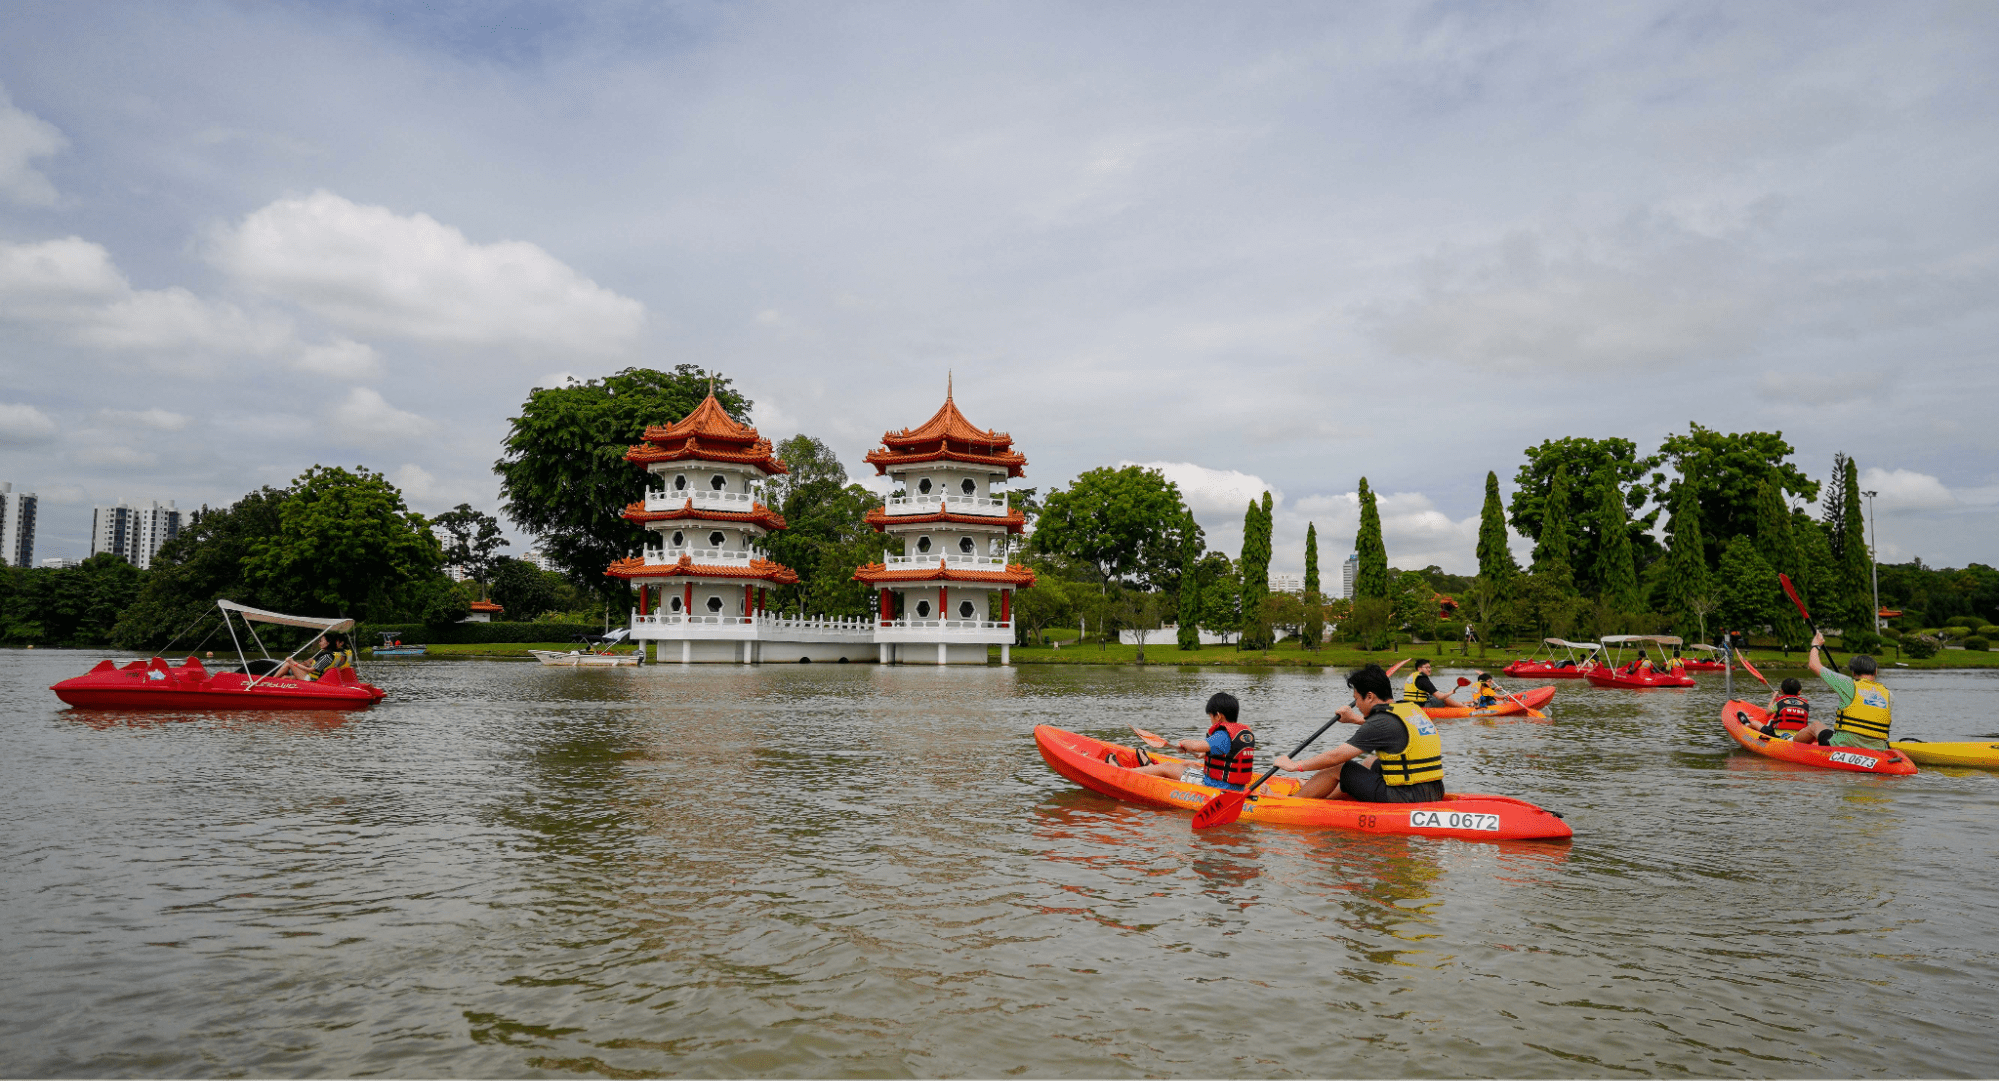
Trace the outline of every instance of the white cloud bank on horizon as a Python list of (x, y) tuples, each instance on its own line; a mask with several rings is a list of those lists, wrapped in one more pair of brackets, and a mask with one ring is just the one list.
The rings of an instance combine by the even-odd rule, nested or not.
[(31, 165), (35, 159), (51, 156), (68, 147), (68, 139), (54, 126), (14, 105), (5, 87), (0, 85), (0, 195), (26, 206), (48, 206), (56, 203), (59, 194), (48, 178)]

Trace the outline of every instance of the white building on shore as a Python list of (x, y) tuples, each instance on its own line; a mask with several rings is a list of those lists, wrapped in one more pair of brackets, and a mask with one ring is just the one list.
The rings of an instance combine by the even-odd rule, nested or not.
[(901, 488), (866, 517), (899, 551), (884, 551), (883, 562), (861, 566), (853, 577), (879, 589), (875, 639), (884, 662), (985, 665), (990, 645), (999, 644), (1001, 665), (1009, 664), (1014, 632), (1010, 602), (1014, 591), (1033, 586), (1036, 577), (1028, 567), (1010, 561), (1013, 537), (1025, 531), (1024, 514), (1008, 506), (1004, 485), (1023, 474), (1026, 458), (1011, 449), (1011, 435), (973, 427), (956, 408), (947, 386), (947, 398), (935, 415), (918, 428), (884, 433), (881, 446), (865, 458)]
[(32, 566), (38, 506), (38, 496), (32, 492), (14, 492), (12, 482), (0, 482), (0, 564), (21, 567)]
[(122, 501), (118, 504), (94, 507), (91, 548), (91, 556), (107, 552), (120, 555), (137, 568), (146, 569), (162, 545), (177, 536), (182, 524), (182, 516), (170, 499), (164, 504), (152, 500), (140, 507), (133, 507)]

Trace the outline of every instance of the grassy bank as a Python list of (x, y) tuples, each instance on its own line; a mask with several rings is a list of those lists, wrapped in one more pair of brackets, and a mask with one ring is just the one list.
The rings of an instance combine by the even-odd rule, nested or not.
[[(1515, 652), (1490, 646), (1482, 659), (1475, 648), (1469, 657), (1461, 656), (1455, 646), (1446, 646), (1440, 655), (1433, 645), (1402, 646), (1396, 651), (1362, 651), (1336, 643), (1311, 653), (1290, 644), (1268, 651), (1241, 651), (1232, 646), (1207, 646), (1183, 652), (1170, 639), (1163, 644), (1150, 644), (1144, 648), (1144, 660), (1147, 664), (1246, 667), (1322, 667), (1355, 668), (1374, 662), (1386, 667), (1408, 656), (1429, 657), (1439, 668), (1496, 670), (1532, 652), (1524, 646)], [(1138, 663), (1136, 645), (1066, 644), (1062, 647), (1014, 647), (1010, 655), (1014, 664), (1130, 665)], [(1945, 650), (1927, 661), (1898, 657), (1892, 649), (1879, 656), (1884, 665), (1903, 664), (1913, 669), (1999, 668), (1999, 651)], [(1750, 649), (1748, 656), (1761, 672), (1804, 670), (1805, 654), (1795, 651), (1787, 657), (1776, 649)]]

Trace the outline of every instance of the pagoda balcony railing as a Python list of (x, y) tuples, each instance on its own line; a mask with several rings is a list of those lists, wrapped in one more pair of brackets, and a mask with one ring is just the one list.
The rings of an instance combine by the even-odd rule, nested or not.
[(889, 497), (884, 506), (889, 515), (906, 515), (927, 514), (942, 510), (968, 514), (1004, 516), (1008, 513), (1006, 499), (954, 494), (916, 494)]
[(875, 628), (877, 641), (925, 642), (958, 640), (968, 642), (1005, 643), (1012, 641), (1014, 624), (1011, 620), (901, 618), (876, 621)]
[(673, 626), (696, 627), (745, 627), (753, 624), (757, 618), (738, 615), (697, 613), (656, 613), (639, 616), (635, 611), (632, 616), (633, 627), (660, 627)]
[(677, 637), (715, 637), (772, 641), (831, 641), (864, 642), (872, 640), (876, 626), (873, 617), (789, 617), (766, 612), (751, 616), (725, 614), (657, 612), (643, 615), (632, 609), (629, 626), (642, 638), (658, 638), (663, 633)]
[(746, 566), (754, 559), (760, 557), (760, 553), (752, 550), (679, 547), (647, 548), (644, 562), (649, 566), (668, 566), (676, 564), (684, 554), (697, 564), (712, 565), (737, 565)]
[(666, 511), (682, 508), (691, 498), (696, 508), (707, 507), (735, 512), (748, 512), (758, 499), (757, 494), (731, 491), (717, 491), (706, 488), (691, 487), (683, 490), (647, 490), (644, 503), (646, 511)]
[(1004, 570), (1009, 563), (1006, 555), (991, 556), (956, 552), (907, 555), (894, 555), (884, 551), (884, 563), (885, 567), (908, 566), (934, 566), (941, 561), (947, 565), (973, 569), (991, 569)]

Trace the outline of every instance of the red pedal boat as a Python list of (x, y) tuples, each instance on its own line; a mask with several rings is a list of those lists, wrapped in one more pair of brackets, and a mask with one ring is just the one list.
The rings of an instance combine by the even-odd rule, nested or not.
[[(1560, 816), (1523, 800), (1491, 795), (1454, 794), (1441, 801), (1403, 804), (1361, 802), (1341, 797), (1305, 800), (1294, 796), (1301, 782), (1291, 778), (1273, 778), (1244, 804), (1242, 821), (1387, 834), (1442, 836), (1478, 841), (1557, 840), (1572, 837), (1572, 830)], [(1212, 788), (1134, 772), (1135, 750), (1043, 724), (1033, 731), (1038, 750), (1054, 772), (1084, 787), (1113, 798), (1192, 813), (1217, 792)], [(1156, 761), (1183, 761), (1156, 754)]]
[[(1640, 670), (1634, 661), (1632, 665), (1600, 667), (1586, 674), (1585, 678), (1593, 686), (1608, 688), (1642, 689), (1655, 688), (1688, 688), (1696, 686), (1696, 681), (1690, 675), (1667, 668)], [(1656, 635), (1605, 635), (1602, 640), (1605, 645), (1617, 647), (1619, 653), (1626, 644), (1637, 643), (1642, 657), (1644, 643), (1659, 646), (1662, 658), (1666, 647), (1679, 647), (1683, 641), (1676, 636)]]
[[(1580, 679), (1597, 666), (1596, 655), (1602, 648), (1600, 644), (1591, 642), (1571, 642), (1557, 638), (1546, 638), (1543, 643), (1547, 648), (1546, 657), (1524, 658), (1513, 662), (1501, 669), (1501, 673), (1513, 678), (1530, 677), (1535, 678)], [(1565, 652), (1563, 656), (1556, 656), (1557, 648)]]
[[(319, 710), (365, 708), (383, 700), (386, 692), (355, 677), (351, 670), (334, 668), (315, 681), (264, 674), (279, 663), (271, 660), (246, 661), (237, 639), (241, 668), (212, 672), (193, 655), (172, 667), (160, 656), (119, 666), (108, 658), (83, 675), (56, 683), (51, 689), (63, 703), (83, 708), (122, 710)], [(246, 621), (308, 628), (325, 633), (351, 629), (352, 619), (293, 616), (251, 608), (224, 600), (217, 603), (233, 640), (237, 638), (229, 617), (233, 611)]]
[(1700, 652), (1704, 657), (1684, 657), (1682, 663), (1688, 671), (1722, 672), (1727, 667), (1720, 658), (1720, 650), (1715, 646), (1697, 643), (1686, 645), (1687, 650)]
[(1743, 701), (1728, 701), (1722, 708), (1721, 717), (1728, 734), (1746, 749), (1773, 759), (1822, 768), (1888, 775), (1910, 775), (1920, 772), (1914, 762), (1897, 750), (1879, 750), (1862, 747), (1833, 747), (1816, 744), (1795, 744), (1785, 735), (1768, 735), (1758, 730), (1767, 720), (1767, 714), (1761, 707)]

